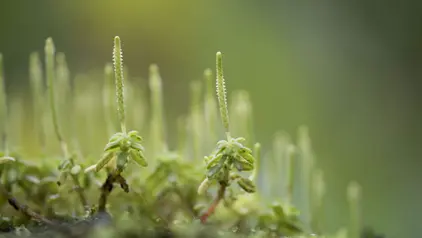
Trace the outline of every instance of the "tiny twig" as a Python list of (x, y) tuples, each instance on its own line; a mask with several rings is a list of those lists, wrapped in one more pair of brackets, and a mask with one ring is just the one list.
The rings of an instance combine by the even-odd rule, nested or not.
[(26, 205), (22, 204), (7, 191), (1, 183), (0, 185), (0, 193), (7, 198), (9, 205), (10, 205), (16, 210), (33, 219), (43, 223), (58, 230), (59, 231), (69, 234), (69, 229), (60, 225), (60, 224), (48, 219), (40, 214), (37, 213), (30, 208)]
[(220, 201), (224, 198), (224, 195), (226, 190), (227, 184), (220, 182), (220, 187), (218, 191), (217, 197), (208, 209), (206, 213), (201, 216), (200, 219), (202, 224), (205, 224), (209, 216), (213, 214)]
[(78, 176), (76, 176), (72, 174), (71, 176), (74, 183), (77, 188), (76, 191), (81, 201), (83, 208), (84, 206), (85, 211), (89, 208), (88, 203), (85, 195), (84, 190), (81, 185), (77, 177)]
[(101, 212), (105, 212), (106, 210), (107, 199), (112, 190), (113, 190), (115, 182), (119, 183), (122, 189), (127, 193), (129, 192), (129, 187), (125, 179), (119, 174), (112, 174), (110, 173), (107, 177), (101, 188), (101, 193), (99, 201), (99, 207), (98, 211)]

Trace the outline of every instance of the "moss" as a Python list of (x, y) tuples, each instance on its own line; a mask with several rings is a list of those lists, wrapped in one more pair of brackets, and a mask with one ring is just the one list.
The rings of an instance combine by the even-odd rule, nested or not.
[[(9, 103), (4, 90), (3, 59), (0, 54), (0, 93), (1, 105), (0, 118), (3, 123), (0, 162), (0, 230), (2, 237), (228, 237), (316, 237), (310, 234), (317, 233), (323, 237), (379, 237), (367, 228), (362, 232), (360, 204), (361, 190), (358, 184), (352, 183), (349, 193), (351, 221), (348, 229), (341, 228), (337, 234), (325, 234), (321, 213), (326, 188), (323, 175), (314, 156), (308, 129), (304, 127), (299, 128), (297, 144), (285, 133), (276, 133), (272, 148), (255, 141), (254, 133), (252, 99), (246, 91), (234, 91), (231, 104), (228, 100), (223, 72), (222, 53), (216, 55), (216, 83), (212, 83), (212, 69), (204, 70), (204, 91), (200, 80), (191, 84), (192, 98), (190, 114), (179, 118), (177, 132), (166, 131), (161, 77), (157, 65), (151, 65), (149, 72), (149, 88), (142, 90), (124, 65), (120, 37), (115, 37), (113, 54), (114, 66), (114, 87), (112, 87), (113, 68), (109, 62), (105, 64), (104, 75), (76, 75), (74, 84), (63, 53), (56, 54), (52, 38), (46, 40), (45, 55), (46, 68), (43, 73), (39, 54), (35, 52), (30, 55), (30, 78), (33, 100), (28, 104), (34, 113), (34, 133), (28, 133), (25, 137), (41, 147), (36, 151), (22, 149), (17, 151), (13, 144), (8, 144), (8, 135), (15, 131), (5, 126), (9, 118), (7, 107)], [(150, 108), (146, 108), (144, 92), (149, 89), (151, 98)], [(168, 134), (178, 139), (176, 145), (168, 144)], [(151, 111), (150, 121), (138, 113)], [(298, 199), (293, 195), (299, 190), (302, 198)], [(43, 75), (46, 79), (48, 88), (44, 90)], [(89, 117), (89, 130), (84, 125)], [(221, 124), (216, 120), (220, 111)], [(216, 85), (216, 96), (212, 91)], [(69, 137), (74, 143), (68, 144)], [(142, 129), (136, 131), (131, 126)]]

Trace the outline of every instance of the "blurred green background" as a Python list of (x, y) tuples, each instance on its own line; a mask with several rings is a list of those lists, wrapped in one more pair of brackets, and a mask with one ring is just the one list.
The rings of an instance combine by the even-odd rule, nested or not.
[(326, 1), (85, 1), (1, 1), (0, 6), (0, 50), (3, 54), (8, 94), (18, 97), (28, 89), (28, 54), (36, 49), (42, 54), (45, 38), (52, 36), (58, 50), (66, 53), (72, 75), (94, 69), (102, 70), (105, 63), (111, 61), (113, 37), (118, 34), (122, 39), (125, 61), (132, 75), (147, 77), (149, 63), (157, 63), (160, 67), (164, 83), (165, 102), (168, 127), (175, 128), (175, 117), (188, 111), (189, 81), (202, 78), (203, 70), (208, 67), (214, 68), (215, 52), (221, 50), (224, 54), (225, 72), (228, 83), (228, 90), (245, 89), (249, 91), (253, 101), (257, 138), (269, 149), (275, 131), (284, 130), (295, 136), (297, 127), (303, 124), (308, 125), (319, 165), (325, 171), (328, 193), (325, 202), (326, 217), (325, 226), (330, 231), (347, 224), (346, 186), (350, 180), (356, 180), (363, 185), (364, 223), (392, 237), (415, 237), (422, 232), (422, 228), (419, 224), (422, 217), (421, 167), (422, 153), (422, 113), (420, 92), (422, 88), (422, 2), (414, 1)]

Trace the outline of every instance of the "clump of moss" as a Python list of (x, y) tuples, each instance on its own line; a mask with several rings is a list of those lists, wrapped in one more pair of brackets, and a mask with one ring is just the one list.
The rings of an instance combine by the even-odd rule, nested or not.
[[(0, 230), (4, 236), (41, 237), (313, 237), (377, 237), (373, 232), (362, 232), (360, 205), (361, 189), (357, 183), (352, 183), (348, 191), (351, 213), (350, 227), (330, 236), (324, 233), (322, 218), (322, 206), (326, 189), (323, 173), (317, 166), (312, 150), (308, 129), (304, 127), (299, 128), (298, 142), (294, 143), (287, 133), (277, 132), (272, 147), (264, 156), (261, 152), (265, 146), (254, 140), (251, 97), (246, 91), (233, 92), (230, 104), (228, 104), (221, 52), (216, 54), (216, 81), (214, 85), (211, 69), (204, 70), (204, 81), (196, 81), (191, 84), (192, 98), (190, 114), (178, 119), (177, 145), (170, 145), (165, 136), (169, 133), (164, 125), (164, 107), (161, 76), (157, 65), (150, 65), (148, 87), (141, 88), (142, 81), (130, 75), (124, 65), (120, 38), (115, 36), (113, 53), (114, 67), (114, 81), (112, 63), (105, 63), (104, 75), (71, 75), (63, 52), (56, 55), (52, 38), (47, 38), (45, 48), (45, 70), (41, 69), (40, 56), (36, 51), (30, 55), (30, 78), (32, 97), (31, 112), (33, 112), (31, 124), (34, 132), (26, 135), (38, 148), (17, 150), (8, 139), (14, 128), (9, 128), (9, 121), (25, 123), (24, 118), (11, 118), (6, 95), (2, 68), (3, 58), (0, 54), (0, 113), (2, 141), (0, 159)], [(145, 93), (148, 88), (152, 92), (149, 109)], [(301, 193), (301, 200), (293, 196), (295, 190)], [(219, 110), (222, 124), (216, 123)], [(150, 120), (142, 112), (151, 111)], [(217, 141), (220, 136), (226, 136), (224, 140)], [(44, 72), (47, 84), (44, 88)], [(122, 189), (113, 189), (116, 184)], [(207, 88), (203, 95), (201, 88)]]

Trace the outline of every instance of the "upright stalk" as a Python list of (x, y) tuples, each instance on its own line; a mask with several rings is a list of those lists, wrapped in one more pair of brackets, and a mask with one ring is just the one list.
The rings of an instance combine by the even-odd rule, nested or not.
[(33, 108), (34, 128), (39, 140), (39, 144), (41, 147), (41, 151), (45, 153), (45, 133), (43, 119), (45, 114), (43, 107), (45, 99), (44, 96), (44, 88), (41, 62), (39, 54), (37, 52), (33, 52), (30, 56), (30, 64), (29, 68), (30, 76), (30, 83), (32, 91)]
[[(221, 52), (216, 52), (216, 68), (217, 74), (216, 85), (216, 89), (219, 105), (221, 118), (224, 126), (227, 138), (227, 142), (231, 142), (231, 136), (229, 130), (229, 117), (227, 105), (226, 92), (225, 84), (223, 75), (222, 56)], [(200, 219), (202, 223), (206, 223), (208, 217), (212, 214), (219, 203), (224, 197), (225, 191), (227, 187), (227, 181), (221, 180), (219, 182), (219, 188), (218, 193), (216, 198), (207, 211), (207, 212), (202, 215)], [(199, 193), (207, 187), (209, 183), (207, 177), (200, 186)], [(225, 165), (223, 169), (227, 169), (229, 167)], [(229, 172), (226, 172), (227, 177)]]
[(1, 131), (2, 147), (4, 154), (5, 158), (9, 154), (8, 147), (8, 132), (7, 134), (8, 126), (8, 109), (6, 99), (5, 82), (4, 78), (3, 61), (3, 56), (0, 52), (0, 118), (2, 125)]
[(115, 103), (115, 97), (114, 93), (112, 89), (114, 87), (113, 70), (113, 66), (110, 62), (105, 65), (104, 72), (103, 93), (104, 117), (105, 119), (107, 128), (108, 136), (110, 136), (115, 133), (115, 129), (116, 121), (114, 120), (115, 116), (114, 110), (112, 110)]
[[(54, 86), (55, 78), (55, 49), (54, 44), (52, 38), (48, 38), (46, 41), (45, 51), (46, 59), (46, 66), (47, 86), (49, 95), (50, 107), (53, 123), (55, 133), (58, 140), (61, 146), (62, 152), (65, 160), (69, 160), (73, 168), (74, 162), (69, 152), (67, 144), (62, 135), (59, 124), (58, 119), (55, 101), (55, 90)], [(88, 205), (83, 189), (78, 179), (77, 175), (70, 173), (72, 179), (74, 183), (77, 188), (76, 190), (78, 194), (84, 209), (87, 209)]]
[(311, 220), (311, 227), (314, 233), (320, 234), (321, 232), (322, 226), (321, 228), (322, 222), (322, 210), (323, 200), (326, 191), (323, 171), (319, 169), (314, 169), (312, 175), (312, 200), (311, 215), (312, 213)]
[(302, 213), (304, 217), (305, 223), (311, 226), (311, 222), (312, 194), (311, 187), (312, 181), (312, 173), (314, 165), (314, 160), (308, 128), (303, 126), (298, 129), (298, 145), (301, 161), (301, 171), (302, 177), (301, 179), (302, 183), (301, 187), (302, 187), (303, 197), (305, 201), (303, 201), (303, 213)]
[(152, 114), (150, 123), (151, 129), (150, 136), (152, 139), (152, 152), (155, 157), (159, 153), (161, 153), (167, 149), (165, 141), (164, 119), (163, 106), (162, 79), (160, 75), (158, 66), (154, 64), (149, 67), (149, 85), (151, 92), (151, 106)]
[(295, 147), (291, 144), (287, 146), (286, 153), (286, 162), (287, 172), (286, 176), (287, 198), (287, 202), (291, 205), (292, 205), (294, 189), (295, 175), (295, 164), (296, 162), (294, 158), (295, 154)]
[(261, 144), (259, 143), (255, 143), (254, 147), (254, 151), (255, 165), (254, 169), (250, 177), (248, 178), (252, 181), (255, 181), (257, 178), (259, 172), (260, 164), (261, 163), (262, 163), (260, 156), (261, 156)]
[(351, 182), (348, 186), (347, 190), (347, 194), (349, 205), (350, 210), (349, 237), (352, 238), (359, 238), (360, 236), (360, 232), (362, 227), (361, 214), (361, 209), (360, 205), (361, 197), (361, 189), (360, 185), (356, 182)]
[[(204, 76), (206, 83), (206, 93), (204, 111), (205, 118), (206, 124), (208, 128), (207, 144), (212, 144), (216, 142), (217, 140), (217, 126), (216, 122), (217, 116), (217, 107), (215, 99), (213, 81), (212, 74), (212, 70), (207, 68), (204, 72)], [(208, 149), (212, 149), (211, 147), (209, 148), (205, 148)]]
[(122, 133), (126, 134), (125, 112), (124, 95), (124, 87), (123, 64), (123, 59), (120, 39), (117, 35), (114, 40), (114, 49), (113, 54), (115, 77), (116, 92), (117, 104), (117, 109)]
[(228, 142), (231, 138), (231, 137), (229, 129), (229, 116), (227, 104), (227, 94), (225, 84), (225, 80), (223, 76), (222, 54), (221, 52), (217, 52), (216, 57), (216, 72), (217, 76), (216, 85), (217, 96), (218, 100), (220, 113), (222, 122), (226, 133), (227, 138)]
[(192, 130), (193, 154), (195, 159), (199, 159), (201, 155), (203, 142), (202, 144), (203, 137), (204, 137), (202, 132), (203, 130), (203, 118), (201, 118), (201, 109), (200, 105), (201, 97), (201, 82), (199, 81), (193, 81), (190, 86), (191, 86), (191, 114)]

